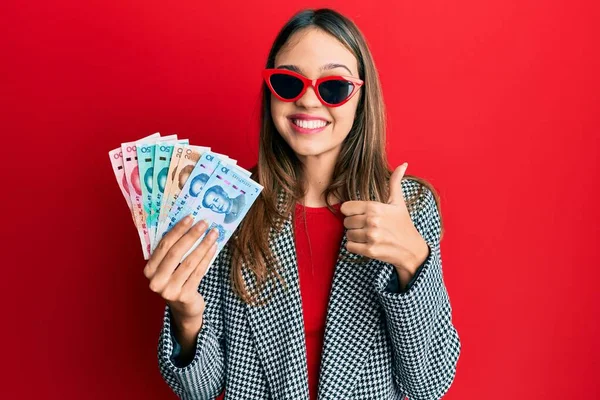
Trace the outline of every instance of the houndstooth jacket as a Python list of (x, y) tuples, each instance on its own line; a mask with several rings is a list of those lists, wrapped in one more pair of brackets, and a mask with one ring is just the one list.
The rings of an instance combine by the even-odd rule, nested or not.
[[(411, 213), (413, 223), (430, 247), (430, 253), (412, 286), (405, 292), (390, 292), (388, 284), (395, 275), (393, 265), (373, 259), (358, 264), (350, 262), (360, 257), (345, 250), (347, 239), (344, 233), (335, 269), (328, 307), (318, 389), (318, 399), (394, 399), (427, 400), (440, 399), (448, 390), (454, 378), (461, 345), (457, 332), (452, 323), (449, 298), (443, 279), (440, 252), (440, 219), (433, 194), (423, 186), (421, 194)], [(199, 289), (206, 302), (203, 325), (198, 335), (195, 356), (189, 365), (180, 368), (173, 361), (173, 341), (170, 310), (166, 305), (158, 349), (159, 370), (167, 383), (181, 399), (213, 399), (225, 388), (225, 399), (266, 399), (305, 400), (309, 398), (304, 326), (291, 216), (279, 234), (271, 236), (270, 246), (281, 264), (281, 274), (288, 286), (287, 292), (280, 284), (272, 283), (264, 294), (274, 294), (267, 306), (248, 306), (235, 295), (229, 282), (230, 251), (224, 248), (201, 282)], [(403, 195), (407, 199), (417, 195), (420, 184), (405, 178), (402, 182)], [(247, 288), (253, 288), (253, 280), (245, 268), (243, 274)]]

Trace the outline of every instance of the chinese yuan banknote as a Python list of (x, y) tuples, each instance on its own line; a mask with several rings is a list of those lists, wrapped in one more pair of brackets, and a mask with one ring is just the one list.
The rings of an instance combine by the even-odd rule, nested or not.
[[(235, 166), (220, 162), (198, 195), (200, 205), (194, 218), (194, 223), (205, 219), (209, 226), (209, 230), (214, 228), (218, 231), (217, 248), (217, 254), (221, 250), (238, 226), (262, 190), (262, 186), (249, 177), (249, 172)], [(197, 247), (204, 237), (206, 232), (190, 249), (182, 258), (184, 259)]]
[(119, 146), (119, 148), (110, 151), (109, 155), (117, 183), (125, 199), (131, 214), (132, 218), (135, 224), (135, 218), (134, 218), (131, 200), (129, 192), (129, 187), (127, 184), (125, 177), (125, 173), (123, 163), (123, 157), (122, 150)]
[(168, 178), (171, 181), (169, 187), (170, 185), (169, 193), (162, 198), (165, 203), (165, 210), (168, 212), (164, 219), (158, 224), (156, 231), (156, 236), (157, 240), (153, 243), (156, 247), (158, 240), (163, 237), (168, 227), (168, 216), (172, 208), (175, 204), (182, 189), (195, 166), (204, 152), (209, 150), (205, 147), (188, 145), (183, 150), (177, 166)]
[(154, 239), (153, 221), (153, 216), (151, 212), (152, 206), (153, 178), (155, 148), (157, 144), (172, 142), (178, 138), (175, 134), (169, 136), (161, 137), (138, 141), (136, 146), (139, 175), (142, 192), (142, 204), (146, 218), (146, 222), (150, 245)]
[(150, 253), (148, 232), (146, 226), (144, 211), (142, 204), (142, 191), (137, 158), (137, 151), (136, 142), (128, 142), (121, 145), (125, 175), (125, 180), (128, 187), (131, 201), (135, 225), (139, 235), (143, 251), (144, 259), (149, 259)]
[[(218, 249), (210, 264), (229, 239), (263, 189), (261, 185), (250, 178), (250, 172), (236, 165), (236, 161), (222, 154), (212, 152), (210, 147), (190, 145), (188, 139), (177, 139), (176, 135), (164, 136), (156, 133), (135, 141), (125, 142), (119, 147), (108, 152), (113, 173), (130, 212), (141, 243), (144, 259), (148, 260), (163, 236), (178, 222), (185, 216), (191, 214), (196, 222), (202, 219), (207, 220), (210, 227), (219, 230)], [(202, 238), (191, 247), (182, 260), (199, 245)]]
[(161, 202), (166, 189), (167, 176), (171, 161), (174, 147), (179, 144), (182, 145), (189, 142), (186, 138), (178, 141), (165, 142), (155, 145), (155, 148), (152, 185), (151, 203), (148, 221), (148, 228), (150, 232), (152, 247), (155, 240), (154, 238), (158, 224), (159, 219)]
[(143, 212), (146, 222), (146, 229), (148, 232), (148, 245), (152, 244), (153, 234), (149, 227), (151, 223), (150, 216), (150, 212), (153, 181), (153, 168), (155, 144), (141, 144), (141, 143), (136, 146), (138, 166), (140, 183), (142, 195), (141, 199), (144, 212)]
[[(191, 214), (195, 216), (201, 207), (201, 202), (198, 196), (209, 178), (213, 173), (218, 164), (235, 166), (237, 161), (225, 158), (220, 154), (212, 152), (205, 152), (202, 156), (192, 171), (180, 193), (176, 202), (172, 208), (167, 218), (169, 224), (165, 230), (168, 231), (185, 216)], [(239, 168), (239, 171), (246, 176), (250, 176), (250, 172)]]
[[(187, 145), (175, 144), (172, 151), (172, 155), (171, 159), (167, 173), (165, 187), (163, 195), (161, 201), (158, 221), (158, 225), (160, 225), (167, 215), (169, 210), (166, 200), (170, 192), (170, 189), (173, 181), (172, 177), (176, 174), (178, 163)], [(153, 244), (153, 249), (155, 247)]]
[(207, 181), (214, 171), (219, 162), (223, 161), (222, 155), (217, 156), (216, 153), (206, 151), (200, 158), (191, 172), (181, 190), (177, 199), (171, 208), (161, 232), (161, 237), (186, 215), (193, 213), (197, 205), (198, 195)]
[(159, 137), (141, 140), (136, 142), (136, 150), (138, 167), (138, 171), (142, 195), (141, 200), (143, 211), (143, 218), (145, 222), (145, 227), (148, 237), (149, 254), (150, 254), (151, 244), (154, 237), (154, 231), (150, 229), (151, 219), (150, 210), (151, 212), (151, 200), (153, 185), (153, 171), (155, 146), (158, 143), (173, 141), (177, 139), (176, 134), (163, 137)]
[(237, 161), (229, 158), (223, 154), (207, 151), (202, 154), (200, 159), (196, 164), (187, 179), (168, 215), (166, 223), (169, 225), (164, 229), (169, 230), (186, 215), (193, 212), (197, 207), (197, 197), (203, 186), (220, 162), (226, 164), (235, 165)]
[[(122, 148), (118, 147), (110, 151), (109, 155), (117, 183), (122, 193), (131, 212), (133, 220), (133, 212), (131, 198), (129, 191), (129, 187), (126, 180), (124, 167), (123, 162), (123, 157)], [(160, 136), (159, 132), (151, 135), (141, 139), (142, 140)]]

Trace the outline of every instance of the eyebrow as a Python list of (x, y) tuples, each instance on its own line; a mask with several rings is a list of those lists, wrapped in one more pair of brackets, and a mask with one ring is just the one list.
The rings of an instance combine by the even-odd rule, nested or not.
[[(322, 66), (321, 65), (320, 71), (330, 70), (333, 69), (338, 68), (342, 68), (346, 69), (352, 76), (352, 73), (348, 67), (346, 65), (337, 63), (329, 63)], [(275, 67), (278, 69), (285, 69), (293, 71), (298, 73), (303, 74), (300, 68), (294, 65), (282, 65)]]

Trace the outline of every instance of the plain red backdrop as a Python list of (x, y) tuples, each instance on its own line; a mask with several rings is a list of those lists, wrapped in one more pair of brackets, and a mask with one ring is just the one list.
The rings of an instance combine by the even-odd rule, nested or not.
[(332, 6), (353, 19), (365, 33), (379, 69), (389, 113), (389, 157), (394, 166), (408, 160), (409, 172), (429, 179), (440, 192), (446, 232), (442, 245), (444, 273), (462, 346), (456, 379), (446, 399), (594, 399), (599, 397), (600, 315), (598, 259), (599, 221), (598, 193), (599, 108), (598, 8), (593, 1), (475, 0), (396, 2), (347, 0), (324, 2), (76, 1), (30, 2), (3, 1), (0, 7), (0, 104), (4, 170), (1, 292), (3, 297), (1, 399), (175, 399), (157, 371), (156, 349), (164, 303), (149, 290), (142, 272), (144, 261), (130, 215), (112, 174), (107, 152), (121, 143), (156, 131), (179, 134), (239, 160), (247, 168), (256, 162), (261, 71), (273, 38), (289, 16), (303, 7)]

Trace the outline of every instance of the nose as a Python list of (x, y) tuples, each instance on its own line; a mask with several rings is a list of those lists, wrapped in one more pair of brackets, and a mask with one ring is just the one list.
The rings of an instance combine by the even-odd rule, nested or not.
[(317, 96), (313, 87), (309, 86), (303, 96), (295, 102), (297, 106), (307, 108), (313, 108), (318, 107), (322, 105)]

